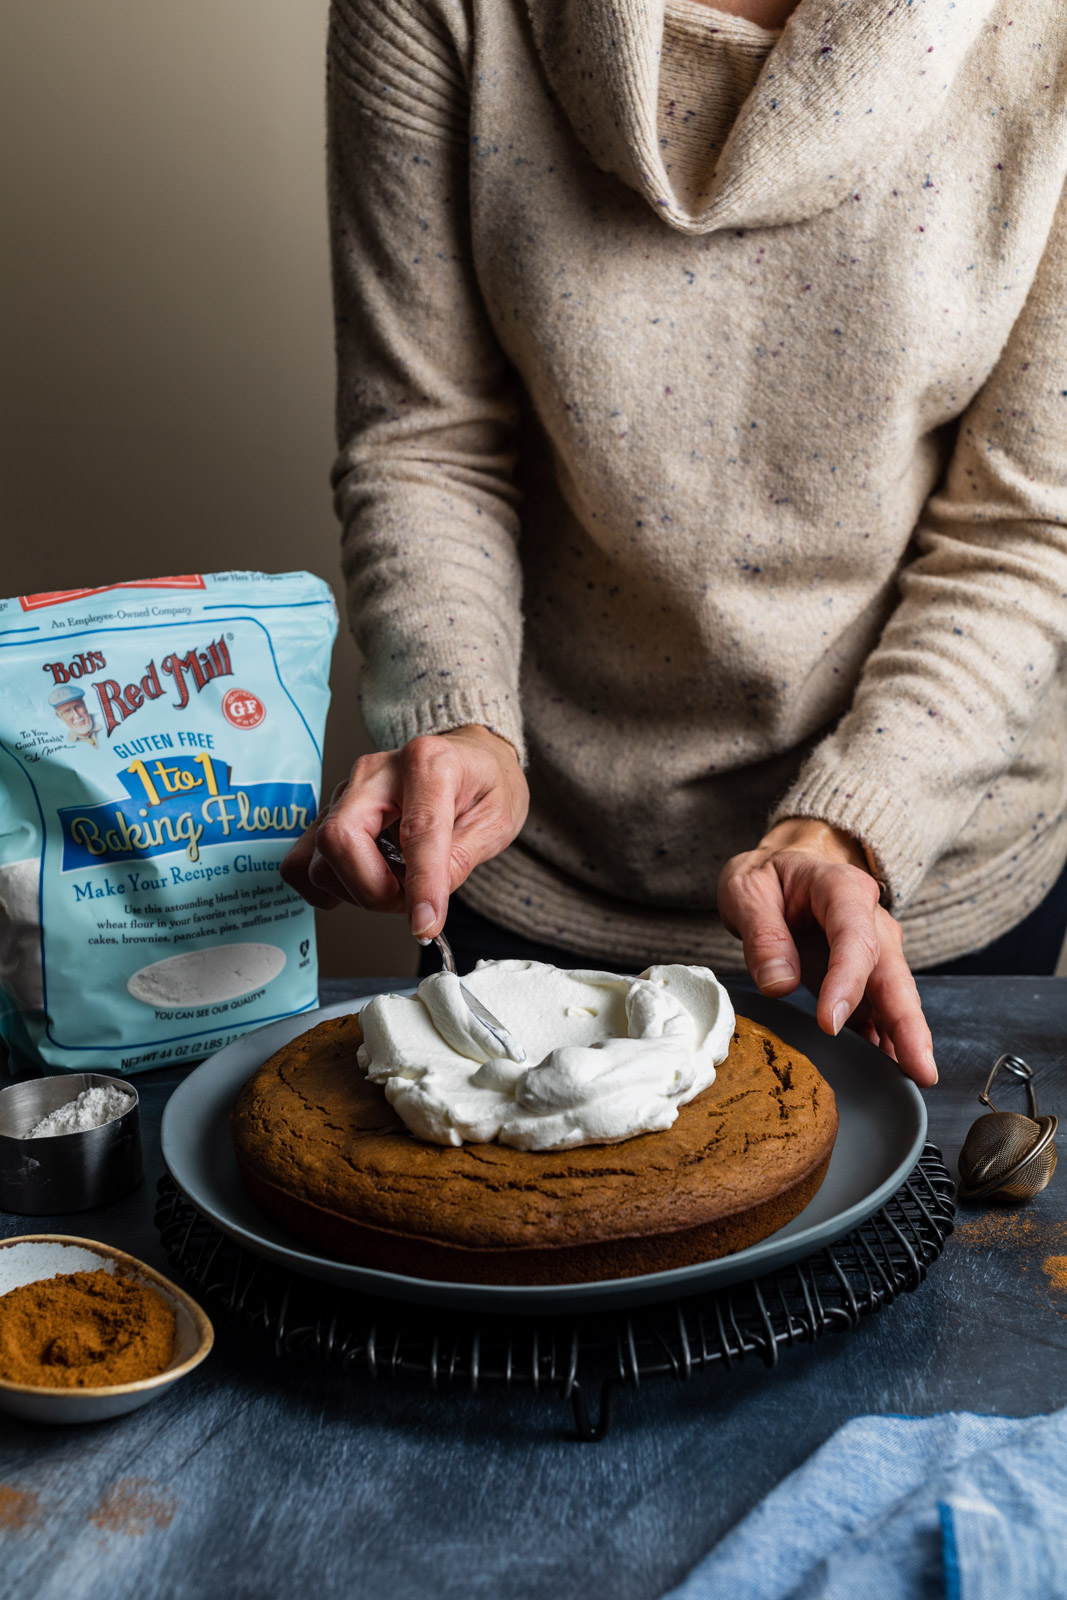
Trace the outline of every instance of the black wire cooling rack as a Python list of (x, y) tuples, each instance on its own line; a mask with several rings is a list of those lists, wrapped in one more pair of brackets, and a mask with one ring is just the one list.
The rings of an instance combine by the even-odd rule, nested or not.
[[(571, 1404), (579, 1438), (601, 1440), (610, 1428), (613, 1396), (619, 1384), (637, 1388), (651, 1378), (687, 1379), (714, 1367), (727, 1373), (748, 1356), (775, 1368), (781, 1350), (851, 1326), (920, 1286), (954, 1228), (953, 1185), (938, 1148), (928, 1142), (907, 1180), (880, 1211), (841, 1240), (788, 1268), (721, 1290), (640, 1308), (581, 1317), (472, 1316), (361, 1295), (288, 1272), (237, 1245), (200, 1213), (168, 1176), (160, 1180), (155, 1219), (170, 1265), (193, 1283), (205, 1299), (245, 1328), (271, 1339), (279, 1357), (302, 1357), (374, 1379), (413, 1380), (434, 1388), (476, 1391), (485, 1386), (525, 1387)], [(588, 1399), (600, 1392), (595, 1418)]]

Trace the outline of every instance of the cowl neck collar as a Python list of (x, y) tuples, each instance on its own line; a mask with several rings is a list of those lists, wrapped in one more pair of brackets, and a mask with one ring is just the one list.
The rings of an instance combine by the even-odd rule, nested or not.
[(911, 140), (935, 115), (996, 0), (803, 0), (788, 20), (699, 197), (687, 207), (675, 192), (659, 149), (656, 91), (666, 0), (527, 0), (536, 45), (548, 78), (576, 134), (600, 169), (615, 174), (646, 199), (668, 226), (694, 235), (728, 227), (770, 226), (803, 220), (840, 202), (879, 153)]

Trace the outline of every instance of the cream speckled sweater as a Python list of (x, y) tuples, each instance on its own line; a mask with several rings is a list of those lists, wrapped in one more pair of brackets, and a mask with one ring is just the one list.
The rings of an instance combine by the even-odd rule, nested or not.
[(819, 816), (856, 834), (875, 852), (914, 965), (933, 964), (995, 939), (1043, 897), (1067, 855), (1064, 647), (1067, 607), (1067, 217), (1058, 209), (1067, 167), (1067, 26), (1053, 1), (803, 0), (777, 40), (766, 38), (752, 92), (719, 128), (699, 36), (686, 83), (676, 33), (717, 24), (691, 0), (670, 0), (668, 79), (660, 82), (664, 0), (335, 0), (331, 37), (331, 192), (339, 364), (337, 492), (354, 629), (365, 656), (363, 714), (380, 747), (476, 720), (528, 750), (532, 813), (519, 841), (471, 877), (462, 896), (494, 920), (604, 960), (689, 959), (737, 969), (741, 951), (715, 917), (720, 866), (784, 814)]

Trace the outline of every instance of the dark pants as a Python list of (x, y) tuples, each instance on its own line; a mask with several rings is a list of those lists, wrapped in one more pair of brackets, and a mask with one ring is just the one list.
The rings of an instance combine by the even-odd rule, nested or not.
[[(1052, 975), (1067, 931), (1067, 867), (1046, 897), (1022, 922), (985, 947), (942, 965), (921, 970), (928, 975)], [(445, 929), (460, 972), (468, 972), (478, 959), (519, 959), (540, 961), (562, 968), (595, 968), (635, 972), (643, 967), (630, 967), (582, 952), (537, 942), (495, 923), (452, 898)], [(420, 952), (419, 978), (440, 970), (440, 958), (433, 944)], [(742, 971), (739, 946), (737, 972)], [(649, 962), (656, 960), (655, 953), (650, 953)]]

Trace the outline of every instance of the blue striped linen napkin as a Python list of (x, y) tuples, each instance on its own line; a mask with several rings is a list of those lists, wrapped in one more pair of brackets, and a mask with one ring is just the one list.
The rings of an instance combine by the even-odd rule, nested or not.
[(850, 1421), (779, 1485), (713, 1549), (664, 1600), (990, 1600), (1067, 1600), (1067, 1409), (1050, 1415), (1022, 1419), (953, 1412), (930, 1417), (866, 1416)]

